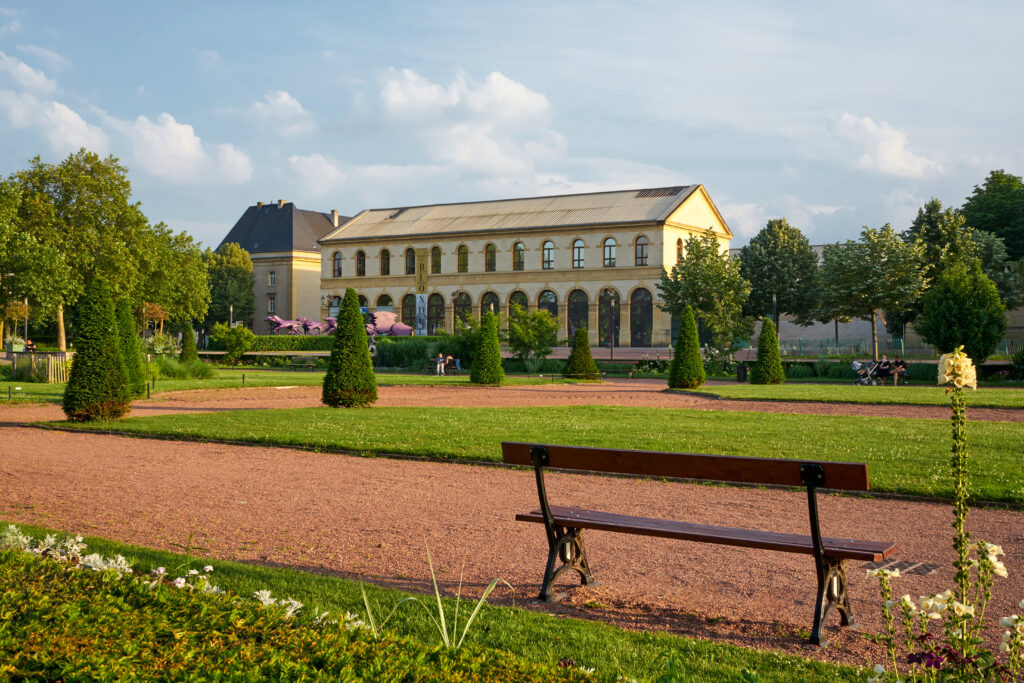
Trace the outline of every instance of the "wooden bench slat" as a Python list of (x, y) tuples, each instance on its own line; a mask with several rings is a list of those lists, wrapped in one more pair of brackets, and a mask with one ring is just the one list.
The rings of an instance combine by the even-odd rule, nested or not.
[[(558, 506), (551, 506), (556, 525), (670, 538), (804, 554), (813, 554), (814, 550), (811, 536), (804, 535), (723, 527), (634, 516)], [(827, 556), (838, 558), (868, 561), (879, 561), (895, 553), (896, 547), (893, 543), (824, 537), (823, 541)], [(528, 514), (516, 514), (516, 520), (543, 523), (543, 516), (539, 510)]]
[[(555, 445), (548, 445), (549, 462), (547, 466), (552, 468), (719, 481), (744, 483), (801, 486), (800, 464), (811, 462), (819, 464), (824, 468), (825, 478), (821, 488), (845, 490), (869, 490), (867, 465), (862, 463), (807, 461), (735, 456), (725, 456)], [(511, 464), (532, 465), (529, 443), (502, 442), (504, 461)]]

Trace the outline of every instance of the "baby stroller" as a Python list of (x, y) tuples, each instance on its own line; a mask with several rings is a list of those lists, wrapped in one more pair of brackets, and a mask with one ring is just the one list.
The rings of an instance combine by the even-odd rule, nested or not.
[(869, 386), (877, 386), (881, 384), (881, 381), (876, 374), (879, 363), (871, 360), (862, 362), (856, 361), (851, 361), (851, 368), (857, 375), (854, 385)]

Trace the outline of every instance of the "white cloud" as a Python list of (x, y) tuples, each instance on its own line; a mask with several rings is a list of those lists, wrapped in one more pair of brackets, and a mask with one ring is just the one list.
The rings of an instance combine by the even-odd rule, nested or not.
[(856, 160), (856, 165), (865, 169), (902, 177), (918, 178), (943, 172), (942, 165), (926, 157), (912, 153), (907, 148), (907, 135), (884, 121), (876, 121), (869, 117), (859, 117), (845, 112), (834, 125), (834, 133), (837, 138), (851, 144), (855, 153), (860, 155)]
[(317, 126), (310, 112), (305, 109), (298, 100), (284, 90), (274, 90), (266, 93), (263, 101), (255, 101), (251, 106), (252, 113), (262, 124), (283, 136), (290, 137), (316, 132)]
[(64, 69), (69, 66), (71, 61), (54, 51), (37, 45), (26, 44), (17, 46), (20, 51), (32, 55), (46, 63), (51, 69), (56, 70)]
[(305, 156), (293, 155), (287, 159), (297, 175), (302, 191), (316, 197), (322, 196), (339, 189), (346, 180), (347, 175), (339, 166), (321, 154), (317, 153)]
[(20, 20), (18, 10), (6, 8), (0, 8), (0, 35), (11, 33), (16, 33), (21, 31), (23, 27)]
[(8, 55), (0, 50), (0, 74), (4, 74), (22, 88), (38, 94), (51, 94), (57, 89), (56, 83), (47, 77), (41, 70), (35, 69), (16, 58)]
[(223, 59), (219, 53), (215, 50), (198, 50), (195, 54), (197, 60), (202, 67), (212, 70), (220, 69), (223, 65)]
[(61, 103), (54, 101), (41, 101), (29, 92), (18, 93), (8, 90), (0, 90), (0, 108), (7, 116), (13, 126), (17, 128), (35, 128), (44, 136), (53, 151), (61, 156), (84, 147), (98, 154), (105, 154), (108, 149), (108, 138), (106, 133), (100, 128), (87, 123), (78, 113)]
[(755, 203), (731, 203), (727, 201), (718, 204), (719, 209), (741, 244), (759, 232), (767, 223), (768, 219), (784, 217), (793, 226), (797, 228), (810, 239), (816, 231), (815, 216), (832, 216), (846, 207), (835, 205), (808, 205), (800, 201), (796, 196), (786, 194), (773, 198), (765, 204)]
[(130, 144), (134, 163), (141, 170), (151, 175), (176, 183), (200, 183), (214, 181), (223, 181), (229, 184), (238, 184), (248, 181), (253, 171), (250, 160), (246, 154), (227, 143), (216, 145), (213, 149), (198, 136), (191, 125), (177, 122), (171, 114), (164, 112), (154, 122), (142, 114), (131, 123), (102, 114), (108, 125), (122, 134)]
[(768, 214), (764, 207), (754, 203), (719, 203), (717, 206), (736, 237), (741, 238), (750, 238), (757, 234), (766, 223), (768, 219)]

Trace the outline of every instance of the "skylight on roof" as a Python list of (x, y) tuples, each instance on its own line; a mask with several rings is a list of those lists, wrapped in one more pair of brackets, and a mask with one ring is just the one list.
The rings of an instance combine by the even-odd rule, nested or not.
[(683, 186), (675, 186), (677, 187), (673, 187), (639, 190), (634, 198), (650, 198), (674, 196), (684, 189)]

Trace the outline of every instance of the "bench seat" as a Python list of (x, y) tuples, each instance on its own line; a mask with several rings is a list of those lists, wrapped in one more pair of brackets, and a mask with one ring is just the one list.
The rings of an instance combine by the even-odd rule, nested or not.
[[(715, 526), (619, 514), (562, 506), (550, 506), (556, 524), (567, 527), (600, 530), (754, 548), (795, 553), (814, 554), (812, 536)], [(841, 559), (859, 560), (869, 562), (882, 560), (894, 554), (897, 548), (893, 543), (873, 541), (822, 537), (826, 556)], [(545, 523), (540, 509), (529, 513), (516, 514), (516, 521)]]

